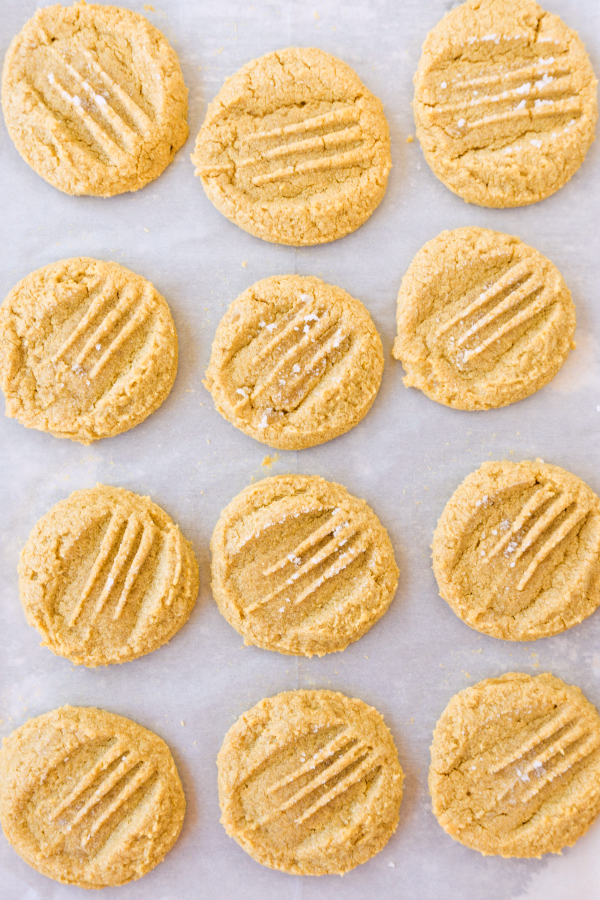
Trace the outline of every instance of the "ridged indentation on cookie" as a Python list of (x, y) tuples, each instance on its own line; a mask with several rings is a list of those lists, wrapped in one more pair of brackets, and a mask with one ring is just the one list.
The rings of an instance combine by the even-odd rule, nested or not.
[[(280, 182), (294, 183), (299, 176), (307, 175), (316, 176), (320, 173), (327, 176), (343, 169), (368, 166), (372, 161), (374, 150), (367, 145), (360, 122), (360, 111), (356, 106), (346, 107), (337, 106), (328, 111), (279, 127), (240, 131), (239, 138), (231, 153), (232, 159), (230, 164), (200, 165), (196, 173), (206, 178), (228, 172), (234, 180), (247, 181), (254, 187)], [(274, 111), (269, 115), (276, 117), (289, 114), (290, 108), (283, 107)], [(285, 165), (286, 159), (294, 155), (295, 159), (291, 164)]]
[[(570, 128), (582, 114), (582, 107), (570, 61), (568, 48), (551, 44), (547, 45), (549, 56), (531, 54), (545, 54), (546, 48), (530, 48), (526, 44), (500, 37), (493, 46), (495, 56), (482, 61), (471, 61), (463, 55), (429, 71), (421, 90), (421, 98), (431, 114), (431, 122), (444, 130), (449, 137), (465, 141), (474, 154), (516, 145), (538, 146), (536, 137), (530, 138), (524, 136), (534, 132), (547, 144)], [(478, 143), (483, 127), (487, 136), (483, 146)], [(511, 59), (507, 61), (505, 53), (511, 51)]]
[(135, 333), (145, 325), (142, 347), (153, 338), (153, 320), (152, 287), (148, 284), (142, 288), (137, 284), (129, 284), (119, 289), (110, 284), (106, 285), (100, 280), (86, 299), (76, 310), (72, 311), (73, 318), (85, 311), (70, 333), (61, 332), (62, 343), (50, 357), (53, 363), (63, 360), (68, 363), (74, 372), (90, 379), (97, 378), (109, 364), (117, 362), (120, 353), (126, 365), (130, 360), (127, 350)]
[(496, 509), (493, 518), (495, 527), (490, 527), (490, 518), (484, 526), (486, 536), (478, 544), (478, 555), (483, 565), (497, 568), (500, 574), (500, 580), (522, 593), (536, 575), (540, 578), (548, 577), (562, 560), (558, 557), (550, 567), (543, 565), (553, 552), (582, 528), (593, 506), (585, 494), (578, 494), (547, 482), (539, 481), (531, 488), (525, 490), (517, 512), (511, 520), (502, 516), (502, 496), (495, 496), (485, 502), (486, 509)]
[(508, 782), (497, 796), (498, 802), (502, 802), (506, 796), (518, 794), (522, 803), (526, 804), (538, 797), (550, 785), (578, 764), (583, 763), (600, 747), (600, 736), (589, 732), (589, 724), (575, 720), (556, 730), (548, 737), (539, 737), (529, 752), (516, 761), (507, 777)]
[(467, 478), (450, 500), (438, 524), (433, 543), (434, 568), (441, 594), (463, 620), (479, 631), (510, 640), (529, 640), (558, 633), (576, 624), (595, 610), (599, 603), (600, 549), (600, 510), (597, 496), (574, 475), (540, 461), (524, 463), (489, 463)]
[(338, 508), (303, 509), (302, 504), (283, 502), (273, 504), (252, 526), (255, 532), (232, 552), (231, 567), (235, 582), (241, 582), (238, 591), (241, 616), (246, 622), (259, 624), (264, 620), (281, 622), (281, 629), (304, 632), (307, 626), (317, 630), (321, 622), (341, 614), (356, 604), (365, 586), (366, 573), (361, 562), (371, 549), (372, 539), (363, 526), (354, 523), (352, 515)]
[(139, 153), (141, 145), (154, 133), (156, 113), (142, 92), (134, 99), (122, 85), (128, 80), (116, 55), (111, 56), (109, 73), (92, 52), (76, 39), (68, 41), (58, 40), (39, 48), (36, 53), (36, 66), (27, 78), (28, 89), (35, 93), (39, 103), (34, 105), (31, 115), (43, 125), (45, 117), (50, 119), (50, 131), (58, 123), (65, 139), (78, 145), (80, 152), (87, 153), (108, 166), (131, 165)]
[[(549, 710), (537, 709), (533, 700), (529, 707), (517, 705), (513, 714), (500, 713), (480, 724), (472, 746), (480, 749), (474, 753), (469, 750), (462, 756), (459, 768), (464, 792), (471, 797), (473, 819), (483, 824), (492, 819), (499, 833), (510, 833), (516, 828), (525, 828), (535, 814), (555, 802), (568, 788), (570, 783), (575, 784), (588, 766), (599, 764), (600, 734), (577, 706), (566, 702)], [(493, 741), (486, 734), (486, 721), (497, 723), (504, 714), (504, 728), (502, 737), (495, 736)], [(440, 818), (449, 825), (455, 818), (450, 801), (450, 809)]]
[[(351, 727), (332, 724), (309, 728), (264, 761), (257, 772), (249, 777), (243, 790), (246, 819), (254, 830), (268, 830), (291, 827), (324, 828), (332, 812), (330, 808), (336, 800), (349, 815), (351, 806), (359, 806), (367, 801), (368, 784), (375, 776), (381, 764), (381, 759), (369, 743), (354, 734)], [(252, 801), (248, 802), (252, 796), (262, 799), (260, 815), (254, 815)], [(361, 789), (346, 795), (360, 785)]]
[(244, 380), (244, 387), (230, 389), (233, 413), (252, 420), (255, 426), (262, 430), (275, 423), (284, 415), (298, 409), (320, 385), (326, 375), (332, 376), (335, 369), (341, 365), (353, 344), (353, 335), (341, 316), (311, 296), (301, 294), (291, 308), (271, 322), (261, 321), (252, 338), (239, 354), (237, 362), (244, 375), (234, 379), (236, 384)]
[[(135, 640), (137, 632), (144, 630), (152, 619), (160, 618), (173, 603), (176, 592), (182, 590), (183, 563), (181, 540), (173, 527), (164, 529), (149, 516), (122, 508), (92, 521), (85, 534), (79, 535), (66, 550), (62, 576), (53, 596), (53, 614), (60, 614), (66, 633), (60, 638), (81, 647), (80, 652), (93, 638), (96, 642), (101, 635), (110, 636), (111, 652), (125, 651), (129, 643)], [(82, 558), (80, 546), (86, 540), (90, 541), (90, 548)]]
[(58, 764), (45, 769), (28, 801), (30, 832), (38, 844), (38, 852), (43, 859), (64, 855), (90, 861), (104, 848), (109, 840), (126, 845), (131, 832), (138, 830), (152, 808), (158, 808), (163, 790), (160, 776), (154, 764), (147, 761), (129, 739), (116, 735), (102, 741), (82, 742), (69, 748), (68, 754)]
[(97, 556), (82, 594), (71, 615), (69, 626), (74, 626), (88, 598), (97, 586), (99, 578), (111, 556), (113, 560), (112, 565), (89, 618), (90, 627), (96, 621), (112, 592), (112, 588), (119, 579), (124, 578), (124, 583), (113, 614), (114, 620), (119, 617), (135, 584), (137, 577), (151, 550), (157, 535), (157, 530), (153, 523), (142, 524), (135, 515), (131, 515), (124, 523), (117, 515), (111, 518)]
[(557, 299), (556, 290), (552, 288), (532, 262), (525, 259), (504, 267), (490, 280), (481, 280), (470, 288), (467, 294), (448, 303), (449, 314), (435, 331), (435, 340), (442, 345), (449, 360), (461, 372), (472, 372), (480, 367), (487, 368), (512, 348), (518, 339), (523, 352), (535, 341), (539, 324)]
[[(90, 279), (60, 282), (54, 290), (55, 298), (48, 302), (38, 321), (34, 320), (22, 337), (25, 348), (34, 347), (37, 365), (34, 371), (38, 387), (38, 401), (43, 408), (64, 402), (67, 395), (79, 397), (79, 410), (81, 415), (101, 414), (113, 400), (115, 392), (120, 391), (121, 379), (131, 374), (138, 366), (142, 368), (145, 359), (156, 343), (160, 323), (152, 286), (139, 279), (128, 283), (101, 276)], [(68, 388), (64, 398), (59, 387)]]

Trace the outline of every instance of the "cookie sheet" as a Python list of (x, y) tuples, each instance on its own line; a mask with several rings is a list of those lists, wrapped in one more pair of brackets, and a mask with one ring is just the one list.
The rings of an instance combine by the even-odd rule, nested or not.
[[(433, 177), (415, 140), (411, 109), (412, 79), (426, 33), (453, 4), (452, 0), (168, 0), (122, 0), (156, 24), (176, 47), (190, 94), (190, 139), (163, 175), (138, 193), (107, 199), (67, 197), (45, 183), (19, 158), (2, 123), (0, 127), (0, 295), (27, 273), (62, 257), (85, 255), (118, 261), (154, 282), (171, 306), (180, 338), (180, 365), (175, 387), (162, 408), (134, 430), (88, 448), (24, 428), (14, 420), (0, 419), (0, 732), (4, 736), (28, 718), (64, 704), (95, 705), (132, 718), (166, 739), (179, 767), (188, 802), (183, 834), (164, 862), (140, 881), (102, 894), (120, 900), (276, 900), (398, 900), (557, 900), (600, 897), (600, 819), (570, 851), (540, 860), (487, 859), (449, 839), (432, 816), (426, 782), (432, 729), (451, 696), (462, 688), (506, 671), (549, 672), (579, 686), (600, 709), (600, 611), (565, 634), (531, 643), (506, 643), (471, 631), (438, 596), (430, 562), (430, 539), (445, 502), (463, 477), (488, 459), (542, 458), (571, 470), (600, 492), (600, 142), (596, 142), (579, 172), (557, 195), (529, 208), (492, 211), (463, 203)], [(298, 249), (267, 244), (244, 233), (211, 207), (188, 159), (208, 104), (226, 78), (251, 58), (287, 45), (316, 46), (344, 58), (383, 102), (391, 129), (394, 166), (383, 203), (363, 228), (331, 245)], [(393, 732), (407, 779), (398, 830), (380, 854), (344, 877), (299, 878), (260, 867), (228, 837), (219, 822), (215, 758), (226, 730), (243, 711), (266, 696), (294, 688), (334, 688), (378, 707)], [(319, 659), (298, 659), (248, 647), (219, 614), (209, 591), (209, 538), (222, 507), (250, 481), (290, 471), (337, 480), (370, 503), (391, 534), (401, 572), (398, 593), (385, 617), (346, 651)], [(438, 405), (402, 384), (402, 367), (391, 357), (397, 287), (416, 250), (445, 228), (480, 225), (518, 235), (556, 263), (573, 293), (578, 315), (577, 348), (553, 382), (533, 396), (507, 409), (461, 413)], [(167, 510), (193, 542), (201, 567), (201, 596), (188, 624), (167, 646), (137, 661), (94, 671), (75, 666), (39, 646), (39, 634), (27, 625), (19, 602), (16, 570), (19, 552), (38, 517), (72, 491), (100, 482), (146, 493)], [(366, 303), (383, 338), (386, 362), (382, 386), (372, 410), (357, 428), (328, 444), (299, 452), (275, 452), (243, 435), (220, 417), (202, 383), (216, 326), (227, 305), (253, 281), (277, 273), (311, 274), (342, 287)], [(88, 892), (54, 883), (30, 869), (0, 836), (0, 900), (75, 900)], [(600, 6), (596, 0), (546, 0), (546, 6), (578, 30), (600, 75)], [(35, 0), (0, 0), (1, 52), (36, 8)]]

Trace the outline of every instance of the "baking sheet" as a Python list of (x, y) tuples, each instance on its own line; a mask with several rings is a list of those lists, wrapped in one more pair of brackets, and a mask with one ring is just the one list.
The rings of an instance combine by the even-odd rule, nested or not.
[[(411, 897), (420, 900), (559, 900), (600, 896), (600, 821), (564, 856), (532, 860), (487, 859), (448, 838), (431, 813), (426, 781), (432, 728), (451, 696), (461, 688), (507, 671), (550, 672), (579, 687), (600, 708), (600, 611), (563, 635), (531, 643), (509, 644), (471, 631), (438, 596), (430, 564), (430, 541), (438, 517), (456, 485), (486, 459), (542, 458), (571, 470), (600, 492), (600, 240), (600, 143), (593, 146), (582, 168), (565, 188), (541, 204), (518, 210), (488, 210), (466, 204), (437, 182), (424, 161), (418, 143), (405, 143), (414, 130), (411, 110), (412, 78), (426, 33), (454, 3), (443, 0), (219, 0), (165, 0), (151, 9), (136, 0), (125, 3), (148, 17), (176, 47), (190, 94), (190, 139), (164, 175), (138, 193), (108, 199), (71, 198), (50, 187), (19, 158), (2, 123), (0, 130), (0, 295), (33, 269), (64, 257), (86, 255), (118, 261), (153, 281), (171, 305), (180, 340), (180, 366), (174, 389), (159, 411), (131, 432), (84, 448), (0, 418), (0, 734), (5, 735), (29, 718), (66, 703), (98, 706), (132, 718), (162, 736), (173, 750), (189, 803), (182, 835), (163, 863), (140, 881), (102, 893), (107, 898), (314, 900)], [(345, 59), (383, 102), (391, 129), (394, 166), (385, 199), (371, 219), (355, 233), (330, 245), (299, 249), (270, 245), (248, 235), (220, 215), (206, 198), (188, 157), (207, 106), (225, 79), (249, 59), (287, 45), (317, 46)], [(215, 758), (226, 730), (242, 712), (264, 697), (298, 687), (338, 689), (378, 707), (394, 734), (407, 781), (398, 830), (381, 853), (344, 877), (301, 878), (261, 868), (228, 837), (219, 823)], [(209, 538), (222, 507), (251, 480), (286, 472), (317, 474), (339, 482), (372, 505), (391, 535), (401, 572), (398, 593), (384, 619), (341, 654), (302, 660), (242, 646), (242, 640), (219, 614), (209, 590)], [(418, 248), (443, 229), (476, 224), (515, 234), (547, 255), (563, 273), (578, 308), (578, 346), (554, 381), (529, 399), (504, 409), (480, 413), (452, 411), (401, 385), (402, 368), (390, 355), (395, 329), (395, 300), (401, 278)], [(201, 566), (201, 595), (189, 622), (168, 646), (132, 663), (93, 670), (77, 667), (39, 646), (39, 634), (27, 625), (18, 599), (17, 557), (37, 519), (70, 492), (99, 482), (147, 493), (170, 513), (194, 544)], [(386, 364), (381, 391), (367, 418), (347, 435), (314, 449), (277, 453), (238, 432), (218, 415), (202, 382), (216, 325), (228, 304), (256, 279), (283, 273), (313, 274), (342, 287), (366, 303), (383, 338)], [(0, 899), (73, 900), (89, 893), (57, 884), (31, 870), (0, 836)], [(579, 31), (600, 73), (600, 5), (594, 0), (547, 0), (546, 6)], [(0, 52), (36, 9), (35, 0), (1, 0)]]

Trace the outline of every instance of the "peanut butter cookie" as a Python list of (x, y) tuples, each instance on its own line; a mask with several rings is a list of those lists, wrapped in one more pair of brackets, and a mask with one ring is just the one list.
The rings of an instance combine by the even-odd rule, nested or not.
[(128, 719), (99, 709), (67, 706), (29, 720), (5, 739), (0, 755), (0, 819), (6, 838), (29, 866), (57, 881), (86, 888), (117, 886), (141, 877), (161, 862), (180, 834), (185, 811), (185, 797), (172, 755), (162, 738)]
[(403, 787), (403, 775), (394, 741), (380, 714), (363, 702), (328, 690), (299, 690), (279, 694), (262, 701), (241, 716), (228, 732), (218, 756), (221, 821), (227, 832), (260, 864), (299, 875), (343, 874), (381, 851), (397, 827)]
[(539, 252), (514, 237), (486, 229), (469, 227), (443, 232), (418, 252), (403, 279), (398, 297), (397, 325), (399, 329), (392, 354), (401, 361), (406, 371), (405, 384), (423, 390), (431, 399), (457, 409), (486, 409), (507, 405), (528, 396), (542, 387), (557, 373), (572, 348), (576, 319), (570, 292), (556, 267)]
[(448, 502), (437, 525), (433, 541), (433, 567), (440, 593), (460, 618), (476, 630), (505, 640), (533, 640), (559, 633), (582, 621), (600, 606), (600, 499), (583, 481), (560, 468), (537, 460), (519, 462), (487, 462), (465, 479)]
[(38, 629), (53, 652), (78, 664), (93, 666), (125, 662), (155, 650), (170, 639), (188, 619), (198, 594), (198, 567), (191, 545), (166, 513), (149, 499), (123, 489), (99, 485), (95, 488), (77, 491), (56, 505), (36, 523), (22, 552), (19, 567), (19, 582), (21, 598), (28, 623)]
[(594, 138), (597, 115), (596, 79), (581, 39), (559, 17), (544, 11), (534, 0), (470, 0), (449, 12), (427, 36), (415, 78), (414, 112), (417, 134), (427, 161), (437, 178), (466, 201), (489, 207), (520, 207), (543, 199), (561, 188), (579, 168)]
[(0, 308), (0, 385), (6, 397), (6, 414), (25, 425), (85, 444), (121, 433), (137, 425), (160, 406), (171, 390), (177, 372), (178, 342), (174, 324), (166, 301), (146, 279), (115, 263), (86, 258), (72, 258), (53, 263), (28, 275), (13, 288)]
[(312, 476), (289, 475), (267, 478), (243, 490), (222, 512), (212, 537), (212, 585), (214, 597), (224, 618), (245, 638), (246, 643), (294, 655), (320, 655), (341, 650), (364, 634), (387, 610), (397, 586), (398, 572), (391, 543), (385, 529), (365, 501), (353, 497), (340, 485)]
[(140, 14), (118, 7), (76, 2), (71, 8), (56, 4), (39, 9), (12, 42), (6, 56), (2, 76), (2, 105), (9, 134), (23, 159), (50, 184), (67, 194), (109, 196), (139, 189), (162, 173), (188, 136), (187, 116), (187, 93), (176, 54), (163, 35)]
[(600, 811), (600, 716), (578, 689), (547, 673), (532, 677), (526, 674), (510, 673), (499, 678), (487, 679), (454, 695), (436, 725), (433, 737), (429, 783), (434, 813), (443, 829), (454, 839), (483, 854), (507, 857), (540, 857), (547, 852), (560, 853), (562, 848), (573, 845), (587, 830)]
[(342, 61), (316, 48), (286, 48), (251, 61), (227, 80), (210, 105), (191, 157), (209, 199), (223, 214), (249, 233), (271, 242), (300, 246), (330, 242), (355, 230), (369, 218), (384, 196), (391, 164), (389, 131), (381, 103), (362, 83), (355, 72)]
[(218, 326), (204, 383), (213, 396), (217, 410), (231, 423), (250, 436), (274, 448), (299, 449), (323, 443), (348, 431), (364, 417), (373, 403), (381, 382), (384, 362), (381, 341), (370, 315), (363, 304), (338, 287), (326, 284), (318, 278), (290, 275), (267, 278), (251, 286), (232, 303)]

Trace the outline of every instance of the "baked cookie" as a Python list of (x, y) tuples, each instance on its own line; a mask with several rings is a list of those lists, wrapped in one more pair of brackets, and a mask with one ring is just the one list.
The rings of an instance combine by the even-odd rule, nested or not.
[(29, 720), (5, 739), (0, 755), (0, 819), (6, 838), (25, 862), (42, 874), (63, 883), (92, 888), (120, 885), (145, 875), (164, 858), (179, 836), (185, 812), (185, 797), (172, 755), (161, 737), (126, 718), (95, 708), (66, 706)]
[(352, 496), (341, 485), (313, 476), (289, 475), (267, 478), (244, 489), (222, 512), (211, 539), (213, 595), (221, 613), (244, 638), (246, 643), (287, 654), (311, 656), (342, 650), (365, 633), (387, 610), (397, 587), (398, 572), (391, 543), (384, 527), (365, 501)]
[(76, 2), (71, 8), (57, 4), (39, 9), (12, 42), (6, 56), (2, 76), (2, 105), (9, 134), (23, 159), (49, 183), (67, 194), (109, 196), (139, 189), (162, 173), (188, 136), (187, 116), (187, 91), (176, 54), (163, 35), (140, 14), (118, 7)]
[(557, 373), (572, 348), (576, 319), (570, 292), (556, 267), (543, 255), (517, 238), (482, 228), (469, 227), (443, 232), (425, 245), (416, 255), (403, 279), (398, 297), (397, 324), (399, 329), (392, 354), (401, 361), (407, 373), (403, 383), (420, 389), (434, 400), (457, 409), (486, 409), (507, 405), (528, 396), (542, 387)]
[(22, 552), (19, 565), (19, 583), (21, 599), (28, 623), (38, 629), (44, 638), (43, 645), (76, 664), (95, 666), (128, 661), (151, 652), (170, 640), (188, 619), (198, 593), (198, 566), (191, 546), (168, 515), (149, 499), (120, 488), (97, 485), (97, 488), (76, 491), (53, 507), (34, 527)]
[(394, 741), (380, 714), (363, 702), (328, 690), (297, 690), (267, 698), (242, 715), (229, 730), (218, 755), (221, 821), (228, 832), (256, 861), (271, 868), (302, 875), (343, 874), (381, 851), (397, 827), (403, 788), (403, 775)]
[(511, 207), (531, 204), (547, 197), (564, 185), (579, 168), (594, 138), (597, 115), (596, 79), (581, 39), (556, 16), (545, 11), (533, 0), (470, 0), (449, 12), (427, 36), (415, 77), (414, 113), (417, 133), (425, 158), (436, 176), (454, 192), (468, 202), (488, 207)]
[(600, 717), (578, 688), (570, 686), (548, 673), (532, 677), (526, 674), (510, 673), (499, 678), (487, 679), (456, 694), (450, 701), (436, 725), (433, 737), (429, 783), (434, 813), (443, 829), (455, 840), (486, 855), (509, 857), (540, 857), (547, 852), (560, 853), (562, 848), (573, 845), (587, 830), (600, 811)]
[(227, 80), (209, 107), (191, 158), (209, 199), (225, 216), (250, 233), (270, 242), (300, 246), (330, 242), (355, 230), (369, 218), (384, 196), (391, 164), (389, 131), (381, 103), (362, 83), (355, 72), (342, 61), (316, 48), (285, 48), (251, 61)]
[(533, 640), (559, 633), (582, 621), (600, 606), (600, 499), (583, 481), (560, 468), (538, 460), (519, 462), (487, 462), (466, 478), (449, 500), (437, 525), (433, 540), (433, 567), (441, 595), (463, 621), (480, 632), (508, 640)]
[(87, 258), (72, 258), (48, 265), (28, 275), (13, 288), (0, 307), (0, 385), (6, 397), (6, 414), (25, 425), (85, 444), (121, 433), (137, 425), (160, 406), (171, 390), (177, 372), (178, 344), (175, 328), (167, 303), (150, 282), (118, 264)]
[(364, 417), (373, 403), (381, 382), (384, 362), (381, 340), (370, 316), (363, 304), (338, 287), (326, 284), (318, 278), (291, 275), (270, 277), (253, 284), (231, 304), (217, 329), (204, 384), (212, 394), (217, 410), (231, 423), (248, 435), (275, 448), (300, 449), (323, 443), (348, 431)]

